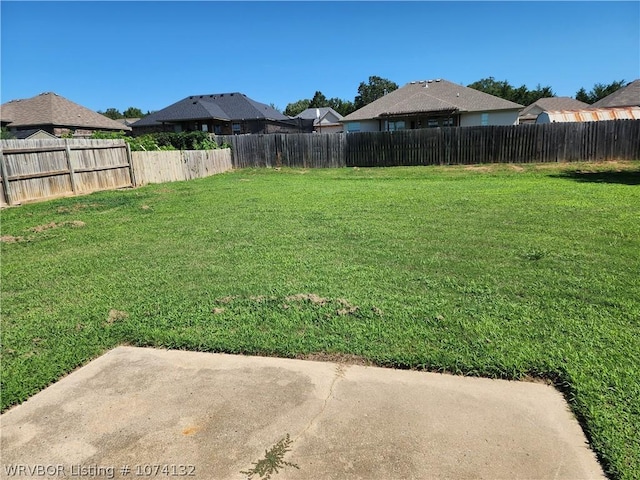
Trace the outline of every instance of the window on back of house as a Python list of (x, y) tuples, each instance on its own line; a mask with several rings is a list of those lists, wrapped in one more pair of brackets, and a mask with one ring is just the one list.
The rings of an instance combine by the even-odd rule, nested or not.
[(405, 129), (405, 121), (391, 121), (389, 122), (388, 123), (388, 130), (390, 131), (403, 130)]
[(489, 125), (489, 114), (487, 113), (482, 113), (481, 116), (481, 124), (482, 126), (486, 126)]
[(347, 124), (347, 131), (350, 132), (359, 132), (360, 130), (360, 123), (358, 122), (352, 122)]
[(233, 123), (232, 126), (232, 131), (234, 134), (242, 132), (241, 131), (241, 127), (240, 123)]
[(214, 125), (214, 133), (218, 135), (221, 135), (222, 133), (222, 127), (219, 125)]

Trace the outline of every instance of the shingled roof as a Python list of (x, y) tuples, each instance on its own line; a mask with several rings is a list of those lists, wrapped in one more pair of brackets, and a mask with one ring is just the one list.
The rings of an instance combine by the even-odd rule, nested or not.
[(521, 121), (526, 120), (535, 121), (538, 115), (543, 111), (579, 110), (589, 107), (589, 105), (585, 103), (570, 97), (548, 97), (546, 98), (541, 98), (525, 108), (521, 113), (519, 117)]
[(514, 110), (523, 108), (522, 105), (473, 89), (444, 80), (432, 80), (411, 82), (344, 117), (343, 121), (354, 121), (378, 118), (384, 116), (425, 113), (441, 111), (464, 112), (483, 112), (501, 110)]
[(52, 92), (47, 92), (28, 99), (13, 100), (1, 105), (2, 117), (11, 119), (10, 128), (14, 128), (49, 125), (74, 128), (83, 128), (99, 130), (131, 130), (131, 128), (114, 121), (107, 117), (82, 106)]
[(604, 108), (617, 107), (640, 106), (640, 80), (639, 78), (598, 101), (592, 104), (590, 108)]
[[(314, 120), (314, 125), (317, 125), (329, 114), (333, 115), (338, 121), (342, 120), (343, 116), (339, 113), (330, 107), (322, 107), (318, 108), (310, 108), (306, 109), (302, 112), (293, 118), (299, 118), (307, 120)], [(318, 120), (317, 113), (321, 114)], [(337, 122), (336, 125), (340, 125)], [(319, 112), (316, 111), (319, 110)]]
[(137, 127), (158, 125), (164, 122), (199, 121), (213, 119), (227, 121), (239, 121), (253, 119), (288, 120), (289, 118), (268, 105), (257, 102), (238, 92), (231, 93), (196, 95), (187, 97), (163, 109), (148, 115), (131, 126)]

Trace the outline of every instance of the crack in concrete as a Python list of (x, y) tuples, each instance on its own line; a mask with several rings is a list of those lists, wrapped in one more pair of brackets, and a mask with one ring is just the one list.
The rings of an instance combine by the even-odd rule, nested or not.
[(331, 383), (328, 394), (325, 398), (322, 406), (319, 412), (314, 416), (303, 430), (294, 438), (294, 442), (304, 435), (314, 424), (316, 424), (319, 418), (325, 411), (329, 401), (333, 395), (333, 392), (335, 385), (339, 379), (344, 378), (348, 366), (338, 364), (336, 366), (335, 375)]

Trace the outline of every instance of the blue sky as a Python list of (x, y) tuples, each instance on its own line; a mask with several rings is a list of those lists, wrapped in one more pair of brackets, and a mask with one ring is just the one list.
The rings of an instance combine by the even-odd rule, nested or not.
[(489, 75), (517, 86), (550, 85), (559, 96), (574, 96), (578, 88), (623, 79), (630, 81), (640, 77), (640, 2), (279, 2), (25, 2), (1, 1), (1, 101), (30, 97), (49, 90), (94, 110), (134, 107), (155, 111), (192, 94), (241, 92), (256, 100), (283, 108), (300, 98), (311, 98), (317, 89), (327, 96), (353, 100), (359, 83), (376, 74), (402, 85), (413, 80), (441, 78), (466, 85)]

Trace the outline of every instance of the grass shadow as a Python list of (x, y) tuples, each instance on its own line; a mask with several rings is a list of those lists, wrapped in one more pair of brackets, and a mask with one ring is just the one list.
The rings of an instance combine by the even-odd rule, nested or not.
[(568, 171), (557, 174), (550, 175), (551, 178), (558, 178), (572, 180), (579, 182), (600, 183), (635, 185), (640, 185), (640, 170), (613, 171), (593, 172), (576, 170), (578, 171)]

